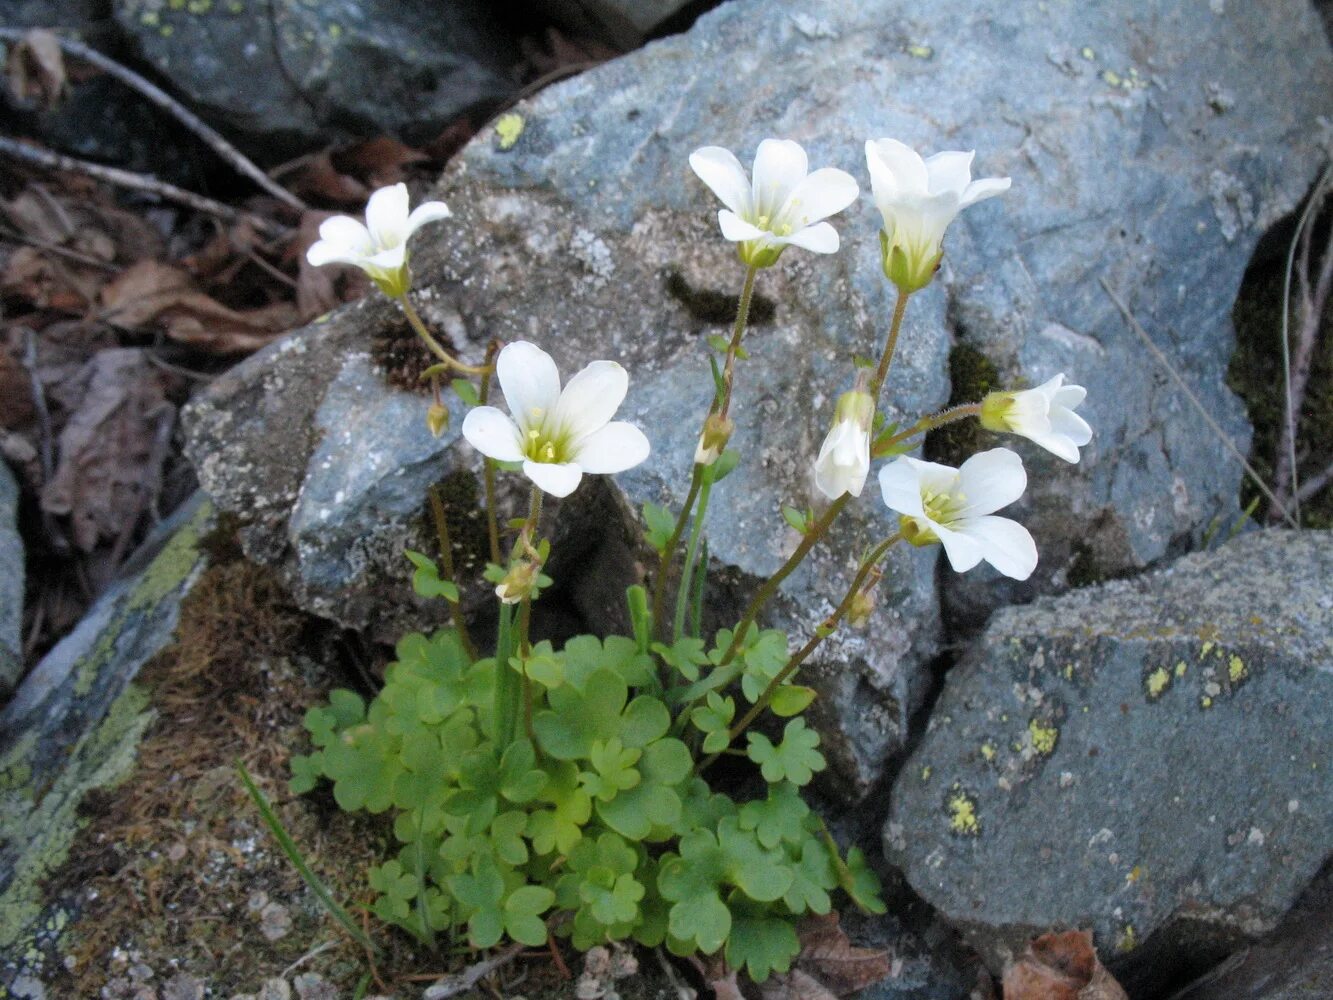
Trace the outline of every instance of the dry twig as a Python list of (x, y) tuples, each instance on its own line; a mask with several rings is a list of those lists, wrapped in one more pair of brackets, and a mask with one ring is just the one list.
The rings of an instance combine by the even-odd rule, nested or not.
[(460, 973), (443, 977), (433, 985), (427, 988), (423, 995), (423, 1000), (445, 1000), (468, 991), (484, 978), (513, 961), (526, 947), (520, 943), (515, 943), (490, 957), (474, 964)]
[[(176, 119), (205, 143), (222, 159), (269, 194), (286, 205), (300, 212), (308, 210), (303, 201), (273, 181), (258, 167), (214, 130), (176, 100), (148, 80), (100, 52), (75, 40), (52, 35), (65, 53), (95, 66), (131, 88)], [(20, 43), (29, 33), (22, 29), (0, 27), (0, 40)]]
[[(9, 136), (0, 135), (0, 154), (45, 169), (80, 173), (116, 186), (153, 194), (159, 197), (232, 222), (240, 220), (244, 214), (229, 206), (146, 175), (76, 159), (32, 144), (21, 142)], [(252, 218), (255, 226), (275, 235), (283, 232), (283, 227), (267, 219), (255, 216), (245, 216)]]

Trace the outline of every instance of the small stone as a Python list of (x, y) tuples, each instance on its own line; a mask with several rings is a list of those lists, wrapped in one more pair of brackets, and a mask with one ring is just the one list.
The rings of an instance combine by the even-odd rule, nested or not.
[(286, 980), (280, 977), (272, 977), (265, 980), (258, 996), (257, 1000), (291, 1000), (291, 987)]
[(269, 898), (266, 892), (262, 890), (257, 890), (250, 895), (247, 901), (247, 909), (252, 912), (257, 913), (261, 911), (269, 903)]
[(166, 982), (162, 990), (161, 1000), (203, 1000), (205, 993), (204, 984), (199, 980), (184, 973), (179, 973)]
[(339, 1000), (338, 993), (335, 987), (322, 976), (316, 973), (304, 973), (296, 977), (294, 983), (297, 994), (300, 1000)]
[(292, 925), (292, 919), (288, 908), (275, 902), (265, 905), (260, 914), (260, 930), (264, 937), (270, 941), (280, 940), (290, 932)]

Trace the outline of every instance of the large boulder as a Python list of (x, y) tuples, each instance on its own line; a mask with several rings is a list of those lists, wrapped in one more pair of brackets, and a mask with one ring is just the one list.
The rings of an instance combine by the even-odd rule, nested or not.
[(1128, 987), (1160, 986), (1163, 978), (1215, 962), (1240, 942), (1270, 932), (1333, 852), (1333, 786), (1326, 773), (1333, 756), (1333, 589), (1333, 532), (1250, 532), (1213, 551), (1184, 557), (1164, 571), (1003, 610), (947, 679), (925, 736), (896, 781), (884, 839), (887, 855), (920, 894), (968, 938), (996, 970), (1030, 938), (1051, 928), (1090, 928)]
[[(454, 207), (455, 221), (417, 239), (414, 262), (422, 310), (470, 358), (489, 337), (538, 339), (568, 371), (594, 357), (618, 357), (633, 373), (627, 412), (650, 433), (655, 458), (620, 480), (610, 511), (681, 499), (709, 386), (701, 334), (725, 333), (742, 270), (715, 231), (715, 202), (685, 166), (689, 151), (708, 142), (731, 146), (747, 159), (765, 135), (803, 141), (813, 161), (864, 173), (861, 144), (869, 136), (896, 135), (924, 149), (979, 148), (979, 172), (1014, 176), (1013, 192), (969, 211), (952, 229), (942, 279), (914, 300), (889, 391), (893, 418), (935, 410), (948, 400), (948, 352), (966, 344), (1009, 380), (1037, 382), (1063, 370), (1091, 389), (1086, 410), (1098, 433), (1081, 466), (1069, 467), (1020, 445), (1033, 466), (1032, 491), (1019, 515), (1032, 525), (1044, 557), (1036, 578), (1021, 588), (979, 572), (969, 589), (946, 576), (958, 612), (979, 619), (997, 603), (1064, 586), (1075, 565), (1106, 574), (1144, 566), (1194, 542), (1217, 517), (1235, 513), (1240, 468), (1199, 427), (1098, 283), (1103, 278), (1121, 293), (1242, 447), (1249, 433), (1239, 404), (1221, 383), (1232, 345), (1229, 308), (1257, 238), (1304, 194), (1320, 159), (1310, 128), (1333, 83), (1333, 63), (1310, 6), (1297, 0), (1270, 6), (1151, 3), (1133, 8), (974, 2), (929, 10), (897, 0), (826, 5), (738, 0), (703, 16), (692, 29), (539, 94), (472, 142), (433, 193)], [(189, 415), (191, 451), (205, 486), (223, 507), (243, 514), (251, 555), (279, 568), (298, 597), (352, 625), (400, 620), (398, 552), (421, 486), (461, 464), (449, 435), (436, 442), (385, 426), (381, 418), (409, 419), (402, 392), (386, 387), (370, 347), (393, 315), (378, 303), (346, 311), (237, 369)], [(741, 366), (737, 411), (742, 467), (716, 492), (712, 522), (714, 620), (722, 621), (792, 547), (777, 506), (811, 499), (809, 468), (855, 354), (875, 353), (893, 303), (879, 268), (875, 209), (865, 198), (837, 221), (846, 247), (833, 259), (792, 252), (760, 278), (750, 361)], [(872, 628), (831, 640), (812, 670), (823, 690), (824, 731), (854, 791), (870, 788), (928, 688), (926, 665), (940, 649), (933, 551), (897, 553)], [(893, 529), (871, 485), (834, 541), (787, 583), (770, 619), (806, 634), (839, 598), (856, 545)], [(606, 594), (631, 578), (633, 528), (601, 517), (604, 533), (579, 599), (599, 627), (609, 614)], [(264, 384), (310, 395), (309, 403), (261, 402)]]
[(25, 555), (23, 543), (17, 524), (19, 492), (17, 481), (6, 464), (0, 459), (0, 697), (12, 689), (22, 675), (23, 658), (22, 627)]
[(487, 5), (474, 0), (457, 0), (444, 4), (421, 0), (328, 0), (318, 3), (282, 0), (114, 0), (114, 15), (139, 57), (162, 75), (214, 126), (242, 140), (265, 160), (294, 154), (337, 138), (390, 133), (410, 141), (426, 141), (461, 114), (487, 111), (510, 96), (516, 85), (509, 73), (517, 54)]
[(152, 718), (146, 693), (132, 683), (142, 665), (172, 643), (180, 604), (206, 563), (199, 542), (212, 527), (212, 506), (198, 497), (167, 520), (131, 561), (124, 578), (107, 589), (72, 633), (60, 641), (29, 674), (0, 715), (0, 814), (6, 818), (0, 838), (0, 975), (0, 989), (7, 996), (45, 996), (41, 984), (60, 963), (61, 936), (73, 916), (63, 905), (48, 903), (43, 885), (65, 860), (86, 818), (81, 810), (92, 793), (111, 789), (132, 771), (138, 742)]

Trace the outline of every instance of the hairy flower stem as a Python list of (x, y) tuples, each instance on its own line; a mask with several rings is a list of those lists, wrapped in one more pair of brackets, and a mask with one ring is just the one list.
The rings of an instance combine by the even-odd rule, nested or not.
[[(736, 740), (770, 704), (780, 688), (836, 629), (846, 615), (877, 565), (892, 546), (901, 540), (901, 535), (896, 533), (880, 543), (862, 563), (843, 599), (834, 611), (816, 630), (813, 636), (790, 659), (785, 667), (771, 679), (759, 698), (731, 728), (728, 733), (728, 746)], [(700, 763), (695, 773), (700, 773), (714, 762), (726, 749), (713, 754)]]
[(512, 743), (515, 729), (519, 694), (519, 681), (509, 664), (514, 648), (513, 622), (514, 610), (512, 605), (501, 602), (499, 608), (499, 620), (495, 658), (494, 709), (495, 744), (498, 757)]
[(728, 415), (731, 402), (735, 361), (740, 349), (748, 318), (758, 267), (752, 265), (748, 269), (739, 301), (738, 310), (724, 364), (722, 380), (723, 384), (721, 394), (710, 411), (720, 413), (724, 418)]
[(872, 458), (880, 458), (890, 453), (895, 446), (912, 437), (969, 417), (978, 416), (981, 411), (981, 403), (960, 405), (920, 419), (910, 427), (874, 444), (872, 448)]
[[(526, 666), (531, 654), (530, 632), (532, 599), (529, 591), (521, 600), (519, 614), (519, 655), (522, 674), (521, 690), (526, 734), (535, 747), (537, 745), (533, 728), (533, 696)], [(534, 486), (531, 492), (529, 515), (521, 533), (522, 546), (526, 551), (524, 558), (537, 559), (532, 543), (539, 531), (542, 508), (543, 492)]]
[[(677, 596), (675, 615), (672, 637), (674, 642), (679, 640), (684, 633), (686, 613), (688, 608), (696, 566), (696, 559), (713, 483), (715, 466), (705, 466), (703, 470), (701, 485), (698, 494), (697, 511), (694, 518)], [(698, 572), (706, 572), (706, 567), (702, 567)]]
[[(736, 656), (749, 629), (766, 603), (775, 595), (780, 585), (800, 564), (817, 543), (827, 532), (850, 498), (850, 494), (844, 494), (829, 506), (821, 517), (806, 532), (800, 544), (779, 570), (757, 592), (737, 626), (731, 642), (715, 670), (721, 670), (729, 666)], [(889, 332), (874, 378), (868, 387), (870, 396), (877, 401), (892, 362), (909, 298), (912, 293), (900, 291), (896, 301)]]
[[(457, 586), (450, 534), (448, 528), (446, 511), (438, 485), (433, 485), (427, 490), (433, 519), (436, 530), (441, 562), (445, 579)], [(450, 602), (452, 621), (470, 662), (475, 662), (477, 658), (476, 648), (471, 638), (460, 601)]]
[(706, 465), (694, 464), (691, 483), (673, 530), (660, 555), (658, 569), (654, 580), (652, 602), (652, 617), (653, 625), (663, 639), (668, 638), (662, 628), (665, 623), (665, 592), (671, 565), (677, 547), (692, 510), (694, 502), (701, 488)]
[[(488, 457), (484, 461), (484, 471), (483, 475), (490, 559), (491, 563), (500, 564), (501, 558), (496, 501), (496, 461)], [(501, 346), (499, 340), (493, 339), (488, 344), (484, 364), (486, 370), (481, 377), (478, 397), (480, 405), (487, 405), (494, 374), (494, 359)]]
[(471, 366), (460, 361), (448, 353), (431, 334), (417, 311), (410, 301), (406, 292), (396, 298), (409, 324), (430, 352), (445, 365), (463, 375), (474, 376), (489, 374), (491, 369), (486, 366)]

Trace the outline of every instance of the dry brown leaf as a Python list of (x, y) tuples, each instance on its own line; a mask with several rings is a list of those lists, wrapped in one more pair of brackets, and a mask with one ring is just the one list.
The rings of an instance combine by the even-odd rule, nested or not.
[(282, 184), (295, 194), (307, 201), (325, 202), (341, 206), (364, 206), (371, 189), (355, 178), (339, 170), (334, 164), (332, 150), (325, 150), (301, 158), (285, 166), (281, 173)]
[(333, 161), (341, 171), (359, 179), (372, 189), (397, 183), (405, 179), (406, 174), (405, 167), (426, 161), (430, 158), (422, 151), (408, 146), (389, 136), (380, 136), (357, 144), (343, 151), (333, 154)]
[(1091, 931), (1069, 931), (1044, 935), (1032, 941), (1023, 956), (1006, 970), (1003, 981), (1003, 1000), (1127, 1000), (1126, 993), (1100, 963), (1095, 950)]
[(78, 409), (71, 415), (59, 437), (59, 456), (54, 476), (42, 491), (41, 506), (50, 514), (69, 517), (75, 542), (85, 553), (93, 550), (102, 539), (116, 538), (132, 527), (157, 488), (166, 451), (159, 443), (162, 427), (174, 419), (174, 408), (166, 398), (166, 376), (148, 362), (144, 350), (119, 348), (100, 352), (88, 363), (89, 380)]
[(837, 996), (815, 978), (797, 968), (784, 975), (773, 974), (761, 985), (761, 995), (764, 1000), (837, 1000)]
[(47, 29), (36, 28), (29, 31), (22, 40), (10, 46), (5, 71), (9, 89), (19, 103), (26, 105), (38, 104), (47, 109), (54, 107), (64, 94), (68, 83), (62, 51), (54, 33)]
[(0, 349), (0, 427), (13, 430), (27, 423), (35, 414), (31, 384), (31, 376), (20, 360), (9, 350)]
[(194, 288), (191, 276), (180, 268), (159, 261), (143, 260), (126, 270), (102, 288), (103, 319), (122, 327), (133, 328), (156, 324), (172, 339), (214, 353), (225, 354), (248, 353), (259, 349), (296, 324), (298, 317), (295, 305), (280, 303), (242, 312), (231, 309)]
[(887, 950), (854, 946), (841, 927), (839, 917), (836, 911), (827, 915), (807, 918), (797, 929), (802, 948), (797, 960), (797, 967), (814, 975), (837, 996), (845, 996), (890, 977), (892, 973), (892, 959)]
[(95, 301), (105, 274), (72, 264), (57, 256), (29, 246), (20, 246), (10, 255), (0, 279), (0, 288), (6, 295), (23, 300), (39, 309), (51, 309), (66, 312), (81, 312)]

